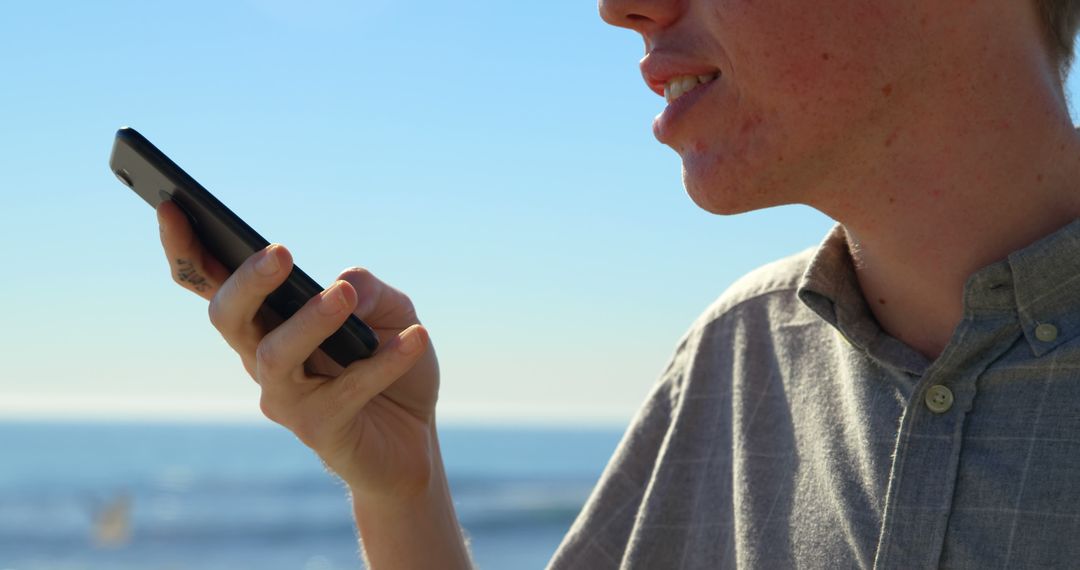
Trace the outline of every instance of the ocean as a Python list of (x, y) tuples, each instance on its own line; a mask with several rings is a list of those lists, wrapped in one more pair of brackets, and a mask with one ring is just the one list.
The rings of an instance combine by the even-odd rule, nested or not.
[[(219, 424), (3, 422), (0, 431), (0, 570), (327, 570), (363, 568), (345, 488), (323, 469), (319, 459), (284, 429), (273, 425)], [(469, 538), (474, 559), (480, 569), (527, 569), (544, 567), (584, 502), (621, 436), (618, 429), (448, 426), (439, 432), (459, 519)]]

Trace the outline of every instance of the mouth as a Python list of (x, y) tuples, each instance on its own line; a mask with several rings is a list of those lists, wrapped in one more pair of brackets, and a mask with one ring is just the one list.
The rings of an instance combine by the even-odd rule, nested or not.
[[(678, 133), (688, 123), (686, 118), (693, 113), (697, 103), (705, 99), (723, 98), (728, 91), (724, 85), (727, 81), (720, 69), (712, 62), (700, 57), (668, 50), (654, 49), (643, 58), (639, 64), (644, 79), (650, 90), (666, 99), (667, 105), (653, 123), (654, 133), (659, 141), (670, 146), (676, 143)], [(714, 100), (713, 104), (722, 104), (724, 101)]]
[[(723, 82), (717, 80), (722, 74), (716, 72), (703, 75), (683, 75), (675, 77), (663, 84), (663, 94), (667, 102), (666, 106), (653, 122), (654, 135), (661, 143), (673, 146), (680, 137), (679, 132), (688, 125), (693, 126), (693, 121), (688, 121), (687, 117), (692, 114), (701, 100), (724, 95)], [(714, 105), (723, 105), (722, 101), (714, 100)]]
[(709, 84), (720, 76), (719, 71), (714, 73), (699, 75), (684, 75), (675, 77), (670, 80), (664, 85), (663, 94), (666, 101), (669, 105), (684, 95), (696, 89), (701, 86)]

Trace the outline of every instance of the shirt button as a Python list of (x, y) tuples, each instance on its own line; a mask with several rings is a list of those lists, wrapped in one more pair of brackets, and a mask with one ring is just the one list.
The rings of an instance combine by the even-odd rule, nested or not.
[(1057, 338), (1058, 330), (1056, 326), (1048, 323), (1044, 323), (1038, 325), (1035, 329), (1035, 335), (1038, 340), (1044, 342), (1052, 342)]
[(928, 408), (933, 412), (939, 414), (946, 412), (950, 409), (954, 401), (954, 396), (950, 389), (942, 385), (933, 385), (927, 391), (925, 397), (925, 401)]

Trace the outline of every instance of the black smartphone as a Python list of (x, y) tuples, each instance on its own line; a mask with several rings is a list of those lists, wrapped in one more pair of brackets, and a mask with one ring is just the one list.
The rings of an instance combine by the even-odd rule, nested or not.
[[(144, 137), (132, 128), (125, 127), (117, 130), (109, 164), (118, 179), (155, 208), (163, 201), (171, 200), (185, 213), (195, 233), (205, 248), (230, 271), (234, 271), (250, 256), (268, 246), (269, 242), (223, 204)], [(371, 328), (354, 315), (350, 315), (342, 327), (319, 346), (324, 352), (342, 366), (373, 355), (378, 345), (378, 338)], [(264, 306), (283, 320), (289, 318), (310, 299), (320, 293), (324, 288), (295, 265), (284, 284), (268, 296)]]

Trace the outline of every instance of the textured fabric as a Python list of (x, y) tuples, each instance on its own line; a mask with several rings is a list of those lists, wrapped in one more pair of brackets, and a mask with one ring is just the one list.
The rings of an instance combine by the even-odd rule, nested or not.
[[(1080, 220), (972, 275), (964, 286), (964, 317), (942, 355), (932, 362), (880, 329), (860, 291), (842, 229), (836, 226), (821, 246), (765, 266), (736, 282), (692, 327), (622, 441), (593, 494), (552, 561), (552, 569), (657, 568), (1080, 568), (1080, 311)], [(926, 394), (940, 395), (946, 387), (954, 400), (942, 414), (931, 411)]]

